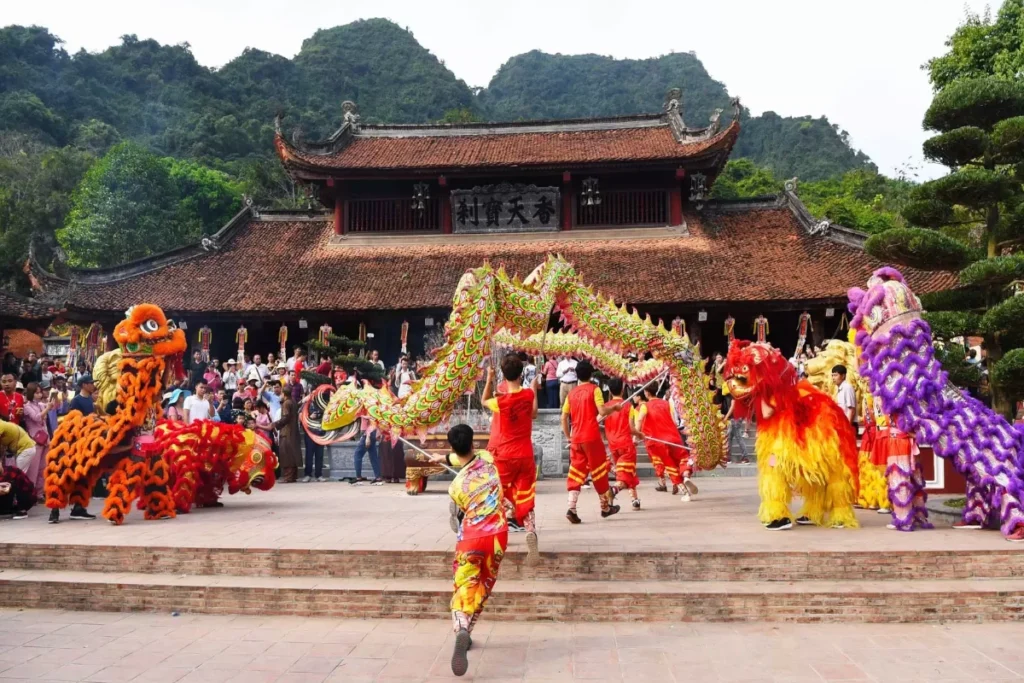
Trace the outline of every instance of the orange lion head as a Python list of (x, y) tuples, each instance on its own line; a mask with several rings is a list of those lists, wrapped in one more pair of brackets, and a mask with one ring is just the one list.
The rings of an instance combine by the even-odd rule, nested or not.
[(151, 356), (174, 356), (184, 353), (187, 347), (187, 341), (184, 332), (176, 327), (173, 321), (167, 319), (161, 308), (152, 304), (139, 304), (126, 311), (125, 319), (118, 323), (114, 330), (113, 335), (124, 356), (132, 357)]
[(730, 393), (734, 398), (742, 400), (754, 396), (764, 397), (777, 394), (782, 387), (795, 385), (797, 379), (795, 371), (791, 364), (782, 356), (781, 352), (767, 344), (755, 343), (745, 340), (734, 340), (730, 345), (723, 374)]

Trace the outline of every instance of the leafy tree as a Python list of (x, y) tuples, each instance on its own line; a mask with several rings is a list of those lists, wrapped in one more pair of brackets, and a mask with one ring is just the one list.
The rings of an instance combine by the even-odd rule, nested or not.
[(736, 159), (728, 162), (717, 178), (712, 188), (712, 197), (720, 199), (730, 199), (749, 198), (776, 194), (781, 191), (783, 184), (770, 169), (757, 166), (751, 159)]
[(167, 167), (178, 197), (178, 211), (180, 219), (190, 224), (186, 232), (190, 234), (208, 234), (222, 227), (240, 209), (244, 184), (230, 178), (227, 174), (189, 161), (170, 159), (165, 159), (164, 163)]
[(1024, 255), (1016, 252), (1024, 241), (1024, 188), (1021, 183), (1024, 166), (1024, 85), (1016, 77), (1004, 78), (1006, 66), (1021, 50), (1020, 33), (1008, 29), (1007, 21), (1017, 26), (1022, 3), (1018, 0), (1007, 0), (995, 23), (970, 16), (949, 41), (950, 52), (929, 63), (931, 78), (937, 92), (924, 118), (924, 126), (939, 133), (924, 144), (925, 157), (950, 167), (950, 174), (917, 187), (902, 214), (914, 228), (885, 232), (870, 239), (865, 248), (877, 257), (925, 268), (966, 266), (960, 273), (960, 284), (980, 290), (984, 302), (971, 310), (954, 306), (954, 317), (939, 309), (930, 314), (930, 320), (957, 324), (944, 333), (979, 333), (984, 335), (989, 361), (994, 406), (1008, 415), (1012, 401), (1024, 395), (1024, 297), (1013, 297), (1008, 285), (1024, 276)]
[(23, 289), (26, 284), (21, 270), (29, 251), (29, 245), (34, 243), (36, 257), (46, 266), (50, 265), (56, 245), (55, 233), (61, 226), (70, 207), (72, 193), (95, 159), (87, 152), (70, 147), (60, 148), (47, 148), (24, 134), (0, 133), (0, 284)]
[(123, 142), (113, 148), (91, 168), (74, 194), (65, 225), (57, 234), (59, 242), (66, 252), (70, 266), (97, 267), (114, 265), (153, 254), (181, 245), (199, 234), (189, 234), (190, 226), (181, 221), (178, 212), (178, 192), (167, 165), (159, 158), (133, 142)]

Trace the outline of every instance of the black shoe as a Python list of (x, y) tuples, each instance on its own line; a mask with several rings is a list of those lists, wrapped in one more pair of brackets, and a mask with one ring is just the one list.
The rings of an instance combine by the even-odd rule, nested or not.
[(769, 530), (787, 530), (792, 528), (792, 521), (788, 518), (784, 518), (780, 519), (774, 520), (765, 526)]
[(451, 661), (451, 667), (453, 675), (460, 677), (465, 675), (468, 670), (468, 660), (467, 653), (469, 649), (471, 640), (469, 632), (463, 629), (458, 632), (455, 641), (454, 649)]
[(525, 527), (521, 525), (515, 520), (509, 520), (508, 525), (509, 531), (515, 533), (519, 533), (525, 531)]
[(796, 523), (799, 525), (813, 525), (813, 523), (808, 516), (803, 516), (796, 519)]
[(580, 524), (582, 521), (575, 510), (569, 509), (566, 514), (566, 518), (573, 524)]
[(73, 520), (92, 520), (96, 519), (96, 516), (89, 513), (85, 508), (80, 505), (75, 505), (69, 517)]
[(28, 511), (16, 511), (11, 519), (16, 520), (26, 519), (28, 516)]
[(633, 510), (640, 510), (641, 508), (641, 503), (639, 499), (636, 499), (632, 501), (632, 506)]
[(654, 490), (658, 492), (667, 492), (668, 490), (667, 486), (662, 484), (660, 484), (656, 486)]
[(50, 511), (48, 523), (55, 524), (59, 523), (59, 509), (55, 508)]
[(608, 509), (601, 511), (601, 517), (606, 518), (612, 516), (620, 511), (620, 506), (616, 505), (610, 505)]

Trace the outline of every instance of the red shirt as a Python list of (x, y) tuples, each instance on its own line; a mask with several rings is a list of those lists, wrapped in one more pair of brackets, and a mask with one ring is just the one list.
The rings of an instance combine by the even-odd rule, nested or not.
[[(632, 444), (632, 433), (630, 427), (630, 418), (634, 412), (632, 407), (611, 414), (606, 417), (604, 422), (605, 428), (605, 432), (610, 447), (615, 448), (620, 448), (627, 447)], [(622, 399), (614, 399), (608, 402), (608, 406), (613, 406), (623, 402)]]
[(644, 435), (677, 444), (683, 447), (683, 442), (678, 429), (672, 416), (669, 404), (666, 400), (658, 398), (647, 399), (645, 406), (641, 409), (645, 414), (641, 427), (641, 431)]
[(594, 394), (600, 395), (600, 389), (591, 382), (584, 382), (572, 389), (568, 395), (566, 401), (571, 422), (571, 443), (579, 444), (602, 440), (597, 420), (598, 414), (598, 402)]
[(0, 391), (0, 418), (21, 426), (23, 422), (23, 411), (25, 400), (22, 394), (15, 392), (9, 397), (5, 392)]
[(496, 442), (495, 456), (501, 459), (526, 458), (533, 459), (532, 432), (534, 393), (533, 389), (524, 389), (518, 392), (501, 395), (497, 399), (499, 431), (500, 436)]

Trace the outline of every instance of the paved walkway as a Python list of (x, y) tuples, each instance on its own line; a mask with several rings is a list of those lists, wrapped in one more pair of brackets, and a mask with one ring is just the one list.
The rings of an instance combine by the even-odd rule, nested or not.
[[(881, 681), (886, 682), (1011, 680), (1024, 676), (1023, 625), (903, 625), (543, 624), (496, 623), (483, 620), (477, 630), (466, 680), (491, 683), (577, 681), (601, 681), (658, 683), (718, 681), (810, 682), (831, 681)], [(0, 610), (0, 681), (63, 681), (163, 683), (225, 683), (417, 682), (450, 680), (451, 639), (448, 621), (336, 620), (283, 617), (239, 617)]]
[[(447, 483), (433, 481), (424, 495), (406, 496), (403, 486), (353, 486), (342, 482), (300, 484), (280, 484), (270, 491), (224, 497), (225, 508), (198, 510), (173, 520), (155, 522), (143, 520), (141, 512), (133, 509), (123, 527), (113, 527), (101, 519), (90, 522), (69, 521), (65, 512), (61, 525), (46, 525), (47, 509), (38, 507), (23, 521), (0, 520), (2, 540), (10, 543), (361, 550), (452, 550), (455, 538), (448, 526)], [(652, 482), (644, 481), (640, 490), (644, 510), (634, 513), (625, 502), (622, 513), (605, 521), (599, 518), (597, 497), (592, 490), (582, 492), (579, 507), (583, 525), (571, 526), (565, 519), (566, 498), (564, 480), (546, 480), (538, 483), (537, 516), (543, 550), (587, 552), (614, 551), (657, 552), (725, 551), (730, 552), (818, 551), (1008, 550), (1015, 548), (994, 531), (956, 531), (947, 527), (925, 532), (901, 533), (885, 529), (889, 517), (859, 510), (861, 530), (838, 530), (801, 527), (785, 532), (767, 532), (756, 519), (758, 500), (755, 478), (700, 478), (701, 493), (688, 505), (669, 494), (654, 492)], [(510, 540), (513, 550), (525, 548), (524, 534), (514, 534)], [(99, 513), (103, 501), (93, 501), (91, 511)]]

